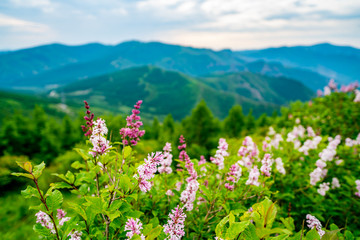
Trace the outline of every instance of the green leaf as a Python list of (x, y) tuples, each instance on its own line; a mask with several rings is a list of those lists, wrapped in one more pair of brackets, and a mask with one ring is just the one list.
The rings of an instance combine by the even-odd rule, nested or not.
[(157, 227), (159, 224), (159, 219), (156, 217), (152, 218), (149, 222), (150, 225), (151, 223), (153, 227)]
[(91, 159), (90, 158), (90, 157), (87, 151), (86, 153), (83, 149), (75, 148), (73, 149), (85, 160)]
[(109, 210), (112, 211), (118, 211), (118, 210), (121, 206), (123, 202), (124, 201), (119, 200), (115, 200), (110, 206)]
[[(22, 196), (24, 196), (24, 198), (28, 198), (35, 197), (40, 199), (40, 197), (39, 193), (37, 189), (29, 185), (28, 185), (26, 189), (21, 191)], [(43, 194), (42, 191), (41, 194)]]
[(348, 230), (346, 230), (344, 234), (345, 238), (345, 240), (354, 240), (355, 239), (352, 233)]
[(29, 173), (32, 173), (32, 166), (31, 162), (27, 161), (23, 162), (16, 161), (17, 165)]
[(105, 211), (106, 214), (110, 219), (112, 221), (116, 218), (120, 216), (121, 215), (120, 211)]
[(63, 201), (63, 197), (60, 191), (59, 190), (55, 190), (46, 198), (46, 202), (49, 209), (50, 210), (53, 212), (56, 212), (57, 209), (61, 208), (61, 205)]
[(56, 176), (60, 178), (66, 182), (68, 182), (68, 179), (63, 175), (65, 174), (52, 173), (53, 176)]
[(330, 225), (330, 230), (334, 230), (339, 229), (337, 225), (333, 223), (331, 224)]
[(235, 221), (235, 217), (232, 212), (230, 212), (229, 217), (229, 221), (230, 227)]
[(72, 163), (71, 166), (72, 168), (77, 169), (86, 169), (86, 165), (79, 162), (80, 161), (76, 161)]
[(246, 221), (244, 222), (235, 222), (232, 224), (231, 224), (229, 228), (226, 232), (226, 239), (233, 239), (235, 238), (246, 229), (249, 224), (251, 224), (250, 221)]
[(98, 197), (87, 196), (86, 195), (85, 200), (88, 202), (83, 205), (88, 206), (97, 214), (98, 213), (101, 213), (103, 208), (103, 204), (102, 199)]
[(282, 234), (274, 237), (270, 237), (269, 240), (284, 240), (289, 238), (289, 235), (285, 234)]
[(162, 231), (163, 227), (159, 225), (160, 226), (158, 226), (150, 231), (150, 232), (146, 238), (146, 240), (152, 240), (158, 237)]
[(124, 159), (125, 159), (130, 156), (131, 152), (132, 152), (132, 148), (130, 146), (126, 146), (123, 150)]
[(70, 208), (71, 208), (78, 214), (86, 221), (87, 221), (87, 216), (85, 210), (80, 206), (82, 205), (77, 205), (79, 204), (69, 202), (68, 204)]
[(338, 239), (337, 234), (337, 233), (341, 231), (341, 229), (334, 229), (336, 230), (328, 231), (326, 232), (321, 239), (324, 240), (336, 240)]
[(38, 223), (34, 225), (33, 230), (38, 234), (45, 237), (51, 237), (53, 234), (49, 231), (51, 230), (47, 228), (42, 226), (42, 225)]
[(253, 224), (249, 224), (245, 230), (241, 233), (241, 238), (239, 239), (244, 239), (259, 240), (259, 238), (256, 234), (256, 229), (254, 225)]
[(12, 173), (10, 174), (18, 177), (19, 177), (19, 176), (28, 178), (33, 180), (34, 178), (31, 174), (27, 173)]
[(124, 192), (125, 193), (130, 189), (131, 185), (130, 178), (126, 175), (122, 175), (120, 178), (120, 183), (119, 181), (120, 186), (120, 190), (121, 188)]
[(33, 170), (33, 174), (37, 180), (39, 177), (40, 177), (45, 167), (45, 163), (43, 162), (40, 164), (35, 166)]
[(229, 216), (227, 216), (223, 218), (218, 224), (215, 229), (215, 232), (217, 237), (221, 237), (222, 239), (224, 232), (225, 234), (226, 228), (225, 224), (229, 221)]
[(138, 211), (130, 211), (132, 212), (128, 212), (124, 215), (127, 217), (130, 218), (141, 218), (139, 217), (145, 213)]
[(130, 239), (133, 240), (141, 240), (141, 237), (138, 235), (137, 234), (133, 235), (134, 236)]
[(286, 229), (278, 228), (268, 229), (270, 228), (257, 228), (256, 231), (257, 235), (261, 238), (267, 237), (272, 234), (279, 233), (277, 234), (284, 233), (288, 235), (291, 235), (292, 233), (292, 232)]
[(42, 203), (36, 206), (30, 206), (29, 209), (32, 210), (38, 210), (39, 211), (40, 210), (44, 212), (48, 211), (46, 210), (44, 205)]
[(320, 236), (316, 230), (316, 228), (315, 228), (311, 230), (306, 234), (306, 235), (305, 239), (308, 240), (320, 240)]
[(151, 223), (149, 224), (148, 224), (144, 226), (142, 232), (145, 236), (149, 234), (148, 233), (152, 230), (153, 226)]
[(285, 227), (291, 231), (295, 230), (294, 219), (290, 217), (286, 218), (280, 218), (280, 219), (285, 226)]
[(70, 188), (74, 188), (72, 186), (67, 183), (63, 182), (54, 182), (56, 183), (52, 183), (50, 184), (51, 188), (56, 189)]
[(73, 173), (69, 171), (68, 170), (65, 176), (68, 180), (69, 182), (73, 184), (75, 180), (75, 177)]

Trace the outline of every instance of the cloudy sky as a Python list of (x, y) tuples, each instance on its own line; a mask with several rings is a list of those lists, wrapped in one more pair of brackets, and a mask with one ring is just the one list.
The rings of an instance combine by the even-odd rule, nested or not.
[(106, 44), (116, 44), (126, 40), (158, 41), (189, 46), (202, 47), (217, 49), (229, 48), (235, 50), (261, 48), (272, 46), (295, 45), (308, 45), (316, 43), (325, 42), (341, 45), (350, 45), (360, 48), (360, 0), (222, 0), (0, 0), (0, 49), (16, 49), (56, 42), (73, 45), (91, 42), (100, 42)]

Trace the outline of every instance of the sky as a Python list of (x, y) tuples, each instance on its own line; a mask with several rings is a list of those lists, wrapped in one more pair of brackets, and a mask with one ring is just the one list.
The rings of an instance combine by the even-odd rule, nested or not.
[(0, 0), (0, 50), (12, 50), (57, 42), (70, 45), (77, 45), (92, 42), (98, 42), (111, 45), (130, 40), (149, 41), (157, 41), (188, 46), (209, 48), (217, 50), (222, 49), (240, 50), (282, 46), (309, 45), (326, 42), (338, 45), (348, 45), (360, 48), (360, 0), (354, 0), (243, 0)]

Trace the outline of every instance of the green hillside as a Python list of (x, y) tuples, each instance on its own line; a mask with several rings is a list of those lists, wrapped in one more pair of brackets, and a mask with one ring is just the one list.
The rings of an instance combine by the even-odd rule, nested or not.
[(87, 99), (95, 106), (119, 112), (125, 112), (130, 110), (123, 106), (130, 106), (139, 99), (143, 99), (145, 103), (143, 111), (151, 115), (155, 115), (161, 118), (170, 113), (177, 119), (181, 119), (188, 115), (198, 102), (204, 99), (214, 114), (219, 118), (223, 118), (227, 115), (229, 110), (233, 105), (238, 104), (242, 105), (245, 113), (252, 109), (257, 117), (264, 112), (269, 113), (292, 100), (308, 100), (314, 95), (310, 90), (300, 83), (294, 80), (282, 78), (265, 77), (257, 74), (247, 73), (220, 74), (201, 78), (196, 78), (172, 71), (168, 71), (158, 68), (150, 66), (144, 66), (142, 67), (132, 68), (117, 72), (83, 80), (70, 84), (60, 89), (63, 93), (67, 100), (76, 101)]
[(6, 117), (15, 113), (21, 113), (24, 115), (29, 115), (33, 110), (36, 105), (41, 106), (49, 115), (58, 117), (62, 117), (68, 114), (74, 114), (75, 110), (73, 103), (69, 101), (67, 105), (61, 103), (59, 99), (54, 98), (50, 98), (43, 96), (30, 95), (13, 92), (0, 91), (0, 112), (1, 110), (0, 122), (7, 118)]

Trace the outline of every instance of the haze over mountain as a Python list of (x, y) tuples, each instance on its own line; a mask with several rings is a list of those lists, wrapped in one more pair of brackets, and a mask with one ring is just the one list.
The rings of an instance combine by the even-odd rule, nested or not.
[(257, 60), (261, 59), (267, 61), (274, 61), (279, 62), (286, 66), (297, 68), (307, 69), (320, 74), (328, 78), (332, 78), (341, 83), (346, 84), (360, 79), (360, 49), (346, 46), (335, 46), (327, 43), (310, 46), (282, 47), (278, 48), (270, 48), (259, 50), (241, 51), (237, 52), (238, 57), (245, 57), (249, 61)]

